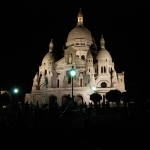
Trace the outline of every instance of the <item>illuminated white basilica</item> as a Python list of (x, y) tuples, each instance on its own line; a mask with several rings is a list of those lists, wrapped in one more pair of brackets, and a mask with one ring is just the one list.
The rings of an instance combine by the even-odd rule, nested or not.
[[(96, 91), (104, 98), (101, 102), (106, 102), (105, 96), (106, 92), (116, 89), (124, 93), (125, 89), (124, 76), (124, 72), (120, 73), (116, 73), (114, 63), (110, 54), (105, 48), (105, 41), (102, 35), (100, 42), (101, 47), (98, 51), (91, 33), (88, 29), (84, 27), (83, 22), (83, 15), (80, 9), (77, 18), (77, 26), (69, 33), (66, 44), (66, 48), (64, 50), (64, 57), (56, 61), (53, 53), (53, 49), (54, 45), (52, 39), (49, 45), (49, 51), (44, 57), (42, 61), (41, 66), (39, 66), (39, 70), (36, 74), (33, 80), (33, 84), (32, 88), (31, 93), (26, 94), (25, 98), (25, 102), (29, 102), (33, 101), (36, 105), (37, 101), (40, 106), (45, 103), (51, 105), (56, 100), (60, 107), (66, 99), (66, 97), (69, 93), (72, 97), (72, 82), (73, 84), (73, 91), (74, 99), (78, 104), (85, 103), (87, 104), (92, 101), (90, 99), (90, 94), (94, 93), (93, 88), (94, 86)], [(76, 73), (72, 81), (71, 79), (70, 71), (73, 65)]]

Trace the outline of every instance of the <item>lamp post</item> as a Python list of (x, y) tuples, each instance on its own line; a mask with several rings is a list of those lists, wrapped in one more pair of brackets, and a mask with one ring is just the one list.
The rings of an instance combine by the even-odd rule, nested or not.
[(73, 79), (76, 73), (75, 68), (74, 70), (74, 66), (72, 66), (72, 70), (71, 68), (70, 72), (72, 79), (72, 99), (73, 97)]
[(17, 93), (20, 91), (16, 88), (14, 88), (13, 91), (16, 95), (16, 102), (17, 100)]

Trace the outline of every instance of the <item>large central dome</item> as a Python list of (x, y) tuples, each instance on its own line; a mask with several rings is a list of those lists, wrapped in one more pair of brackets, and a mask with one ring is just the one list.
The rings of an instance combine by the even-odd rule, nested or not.
[(82, 26), (78, 26), (74, 28), (69, 34), (67, 40), (66, 46), (68, 46), (74, 43), (76, 39), (83, 39), (87, 40), (88, 43), (92, 44), (93, 43), (92, 40), (92, 36), (90, 31), (86, 28)]
[(72, 30), (71, 31), (68, 36), (66, 44), (66, 46), (76, 45), (74, 44), (78, 42), (82, 41), (80, 42), (85, 42), (87, 46), (88, 45), (94, 44), (93, 43), (92, 36), (90, 31), (86, 28), (83, 26), (83, 16), (81, 10), (80, 10), (78, 15), (77, 18), (78, 22), (77, 23), (77, 27), (76, 27)]

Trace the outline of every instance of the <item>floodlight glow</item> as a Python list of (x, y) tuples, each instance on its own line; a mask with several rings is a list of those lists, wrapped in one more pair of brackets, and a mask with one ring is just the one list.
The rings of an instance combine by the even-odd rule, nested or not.
[(94, 87), (93, 85), (92, 90), (95, 91), (96, 89), (95, 85)]

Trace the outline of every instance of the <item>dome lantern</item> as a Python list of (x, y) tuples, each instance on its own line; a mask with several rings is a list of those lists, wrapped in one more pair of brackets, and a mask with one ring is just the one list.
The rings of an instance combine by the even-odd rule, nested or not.
[(83, 15), (81, 11), (81, 7), (79, 10), (79, 12), (77, 17), (78, 23), (77, 21), (77, 26), (83, 26)]

